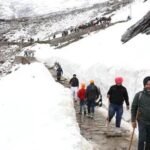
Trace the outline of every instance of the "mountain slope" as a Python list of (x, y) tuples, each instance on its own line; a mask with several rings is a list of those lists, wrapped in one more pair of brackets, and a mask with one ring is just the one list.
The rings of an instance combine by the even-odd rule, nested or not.
[(107, 0), (55, 0), (55, 3), (54, 1), (46, 0), (25, 0), (20, 1), (16, 0), (0, 0), (0, 18), (10, 19), (13, 18), (28, 17), (32, 17), (47, 14), (53, 12), (61, 11), (75, 8), (84, 7), (88, 7), (96, 3), (100, 3), (105, 1)]

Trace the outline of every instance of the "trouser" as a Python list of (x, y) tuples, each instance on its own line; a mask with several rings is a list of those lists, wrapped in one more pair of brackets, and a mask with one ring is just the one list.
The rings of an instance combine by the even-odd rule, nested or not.
[(138, 124), (139, 133), (138, 146), (138, 150), (150, 150), (150, 125), (147, 125), (141, 121), (139, 121)]
[(78, 99), (77, 95), (78, 87), (71, 87), (71, 92), (72, 96), (75, 101)]
[(60, 81), (61, 77), (61, 75), (57, 75), (57, 81)]
[(80, 112), (81, 114), (83, 109), (85, 113), (86, 111), (86, 102), (84, 100), (80, 100)]
[(108, 121), (110, 122), (116, 113), (116, 127), (120, 127), (122, 117), (123, 113), (123, 106), (122, 105), (118, 105), (110, 103), (108, 113)]
[(93, 113), (94, 115), (95, 109), (95, 100), (93, 99), (91, 99), (87, 101), (88, 110), (88, 114)]

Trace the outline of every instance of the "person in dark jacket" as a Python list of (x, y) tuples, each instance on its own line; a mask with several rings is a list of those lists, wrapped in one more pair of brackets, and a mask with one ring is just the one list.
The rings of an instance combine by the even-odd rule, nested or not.
[(71, 92), (74, 100), (76, 103), (78, 98), (77, 95), (79, 85), (79, 81), (77, 77), (76, 78), (76, 74), (73, 74), (73, 76), (70, 80), (69, 83), (71, 88)]
[(111, 86), (107, 94), (107, 96), (109, 100), (108, 116), (107, 121), (107, 127), (116, 113), (116, 124), (115, 124), (118, 131), (119, 131), (121, 123), (121, 121), (123, 113), (123, 105), (124, 101), (126, 102), (127, 110), (129, 109), (129, 103), (128, 94), (126, 88), (122, 85), (123, 79), (122, 77), (117, 77), (115, 78), (115, 82), (116, 84), (112, 86)]
[(95, 110), (94, 111), (95, 107), (95, 102), (97, 98), (98, 100), (99, 94), (100, 94), (98, 89), (96, 85), (94, 84), (94, 80), (91, 80), (89, 85), (87, 86), (86, 93), (87, 102), (88, 110), (88, 116), (92, 118), (94, 117), (94, 112)]
[(63, 71), (60, 65), (58, 65), (56, 70), (57, 74), (56, 72), (57, 76), (57, 81), (60, 81), (61, 77), (63, 73)]
[(136, 122), (138, 122), (139, 135), (138, 140), (138, 150), (150, 150), (150, 76), (146, 77), (145, 77), (143, 81), (144, 89), (144, 90), (137, 93), (136, 93), (132, 103), (131, 110), (131, 115), (132, 127), (135, 128), (136, 128), (137, 124)]

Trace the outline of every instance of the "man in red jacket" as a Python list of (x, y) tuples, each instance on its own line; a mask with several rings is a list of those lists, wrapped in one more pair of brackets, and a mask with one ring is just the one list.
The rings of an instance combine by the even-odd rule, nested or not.
[(86, 106), (85, 93), (86, 93), (85, 84), (83, 83), (82, 82), (81, 87), (78, 92), (77, 94), (79, 98), (80, 102), (80, 110), (79, 114), (82, 114), (82, 110), (84, 109), (84, 115), (86, 115)]

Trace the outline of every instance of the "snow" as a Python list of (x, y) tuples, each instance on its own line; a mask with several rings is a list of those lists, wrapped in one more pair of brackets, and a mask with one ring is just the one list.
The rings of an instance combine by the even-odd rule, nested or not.
[(46, 150), (53, 149), (57, 150), (61, 149), (70, 150), (89, 150), (93, 147), (80, 135), (80, 131), (78, 125), (76, 121), (75, 112), (72, 99), (70, 93), (69, 89), (65, 89), (64, 87), (59, 84), (55, 82), (51, 75), (44, 65), (39, 63), (34, 63), (30, 65), (20, 66), (20, 69), (9, 75), (1, 80), (0, 83), (1, 98), (0, 103), (0, 149), (7, 150), (27, 150), (42, 150), (42, 149)]
[[(73, 73), (76, 73), (80, 81), (81, 82), (85, 82), (88, 86), (89, 80), (93, 79), (97, 85), (101, 88), (104, 99), (104, 103), (107, 108), (107, 102), (106, 95), (109, 88), (114, 82), (114, 78), (117, 76), (123, 76), (124, 80), (124, 85), (127, 89), (129, 94), (131, 104), (133, 97), (137, 91), (142, 90), (143, 86), (142, 82), (144, 77), (150, 74), (148, 61), (149, 59), (149, 46), (148, 42), (149, 40), (149, 36), (140, 34), (134, 38), (126, 44), (122, 44), (120, 39), (122, 34), (126, 31), (126, 29), (139, 20), (141, 16), (138, 18), (136, 17), (136, 13), (133, 13), (132, 20), (125, 23), (115, 25), (108, 28), (97, 33), (92, 33), (88, 36), (81, 40), (66, 47), (62, 48), (59, 50), (54, 49), (48, 45), (37, 45), (31, 49), (37, 50), (36, 57), (41, 61), (51, 66), (57, 61), (61, 64), (64, 71), (64, 75), (69, 78), (71, 77)], [(141, 7), (140, 12), (143, 15), (150, 9), (146, 6), (150, 4), (150, 3), (149, 1), (146, 3), (139, 2), (132, 5), (133, 9), (138, 12), (139, 8), (139, 3)], [(124, 113), (124, 119), (129, 121), (130, 116), (130, 112), (126, 112), (128, 113)], [(121, 10), (116, 13), (114, 20), (119, 18)]]
[(63, 11), (69, 9), (86, 7), (90, 6), (96, 3), (105, 2), (106, 0), (69, 0), (54, 0), (56, 1), (48, 0), (21, 0), (23, 1), (15, 0), (0, 0), (0, 4), (3, 4), (1, 5), (0, 6), (0, 18), (11, 18), (30, 17), (47, 14), (50, 13), (59, 11)]
[[(56, 60), (61, 64), (64, 72), (64, 76), (70, 78), (75, 72), (80, 81), (89, 84), (89, 80), (93, 79), (95, 82), (101, 89), (103, 97), (103, 102), (105, 107), (100, 111), (106, 114), (107, 102), (106, 94), (109, 88), (114, 82), (114, 78), (117, 76), (123, 76), (124, 80), (124, 84), (128, 91), (131, 103), (135, 93), (143, 88), (142, 81), (145, 76), (150, 75), (149, 64), (149, 36), (140, 34), (127, 43), (123, 45), (120, 40), (122, 35), (127, 29), (129, 27), (138, 21), (149, 9), (150, 2), (148, 1), (144, 3), (139, 1), (132, 4), (132, 17), (131, 21), (113, 26), (96, 33), (92, 33), (88, 36), (75, 43), (73, 43), (61, 49), (57, 50), (47, 45), (42, 45), (38, 44), (28, 48), (36, 51), (34, 56), (42, 63), (34, 63), (30, 65), (21, 65), (20, 69), (0, 80), (0, 89), (1, 93), (0, 108), (0, 149), (7, 150), (17, 150), (24, 149), (33, 150), (52, 149), (79, 150), (88, 150), (92, 149), (92, 145), (83, 138), (80, 134), (79, 128), (76, 122), (75, 113), (71, 96), (69, 90), (56, 83), (48, 71), (43, 64), (52, 66)], [(43, 10), (43, 8), (47, 8), (51, 1), (41, 1), (35, 5), (34, 1), (17, 1), (18, 4), (15, 9), (15, 16), (18, 17), (19, 7), (25, 4), (30, 11), (34, 11), (36, 15), (40, 9), (39, 13), (47, 13), (48, 9)], [(62, 6), (62, 10), (65, 7), (74, 7), (80, 4), (84, 5), (86, 1), (72, 1), (68, 1), (58, 0), (51, 4), (51, 8), (57, 9), (58, 7)], [(129, 8), (125, 8), (122, 10), (117, 11), (115, 16), (113, 16), (113, 21), (122, 20), (126, 19), (129, 14)], [(130, 118), (130, 111), (125, 111), (124, 116), (124, 120), (128, 121)], [(8, 5), (12, 6), (16, 1), (14, 0), (10, 2), (7, 0), (3, 6)], [(14, 15), (13, 9), (9, 9), (10, 12), (7, 11), (5, 15), (10, 16)], [(90, 4), (98, 1), (88, 1)], [(125, 127), (129, 127), (128, 123)], [(123, 17), (119, 14), (124, 14)], [(33, 12), (30, 14), (34, 15)]]

